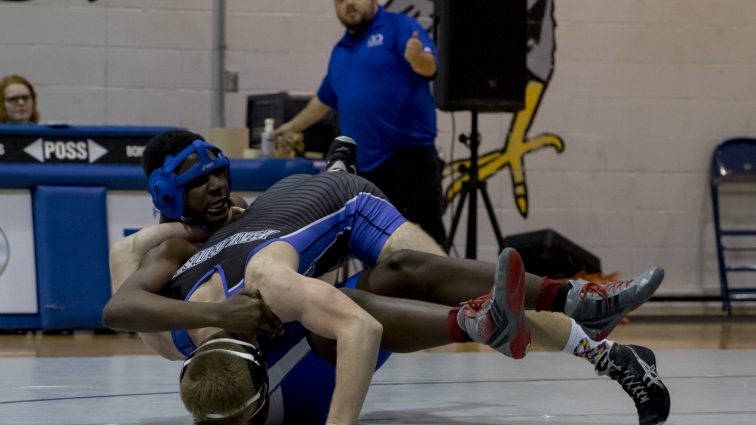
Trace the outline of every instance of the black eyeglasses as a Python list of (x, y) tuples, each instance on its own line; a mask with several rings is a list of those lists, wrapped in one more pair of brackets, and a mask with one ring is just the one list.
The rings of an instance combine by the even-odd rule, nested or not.
[(32, 97), (29, 95), (18, 95), (20, 96), (15, 96), (4, 98), (7, 103), (17, 104), (23, 102), (23, 103), (27, 103), (31, 101)]

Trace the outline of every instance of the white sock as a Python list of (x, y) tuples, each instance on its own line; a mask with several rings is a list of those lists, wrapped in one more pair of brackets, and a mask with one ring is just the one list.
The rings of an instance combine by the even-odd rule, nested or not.
[(571, 331), (567, 342), (562, 351), (573, 355), (579, 357), (587, 359), (590, 363), (595, 365), (600, 359), (604, 353), (608, 352), (614, 342), (610, 340), (606, 339), (597, 342), (591, 339), (580, 326), (576, 323), (574, 319), (571, 319)]

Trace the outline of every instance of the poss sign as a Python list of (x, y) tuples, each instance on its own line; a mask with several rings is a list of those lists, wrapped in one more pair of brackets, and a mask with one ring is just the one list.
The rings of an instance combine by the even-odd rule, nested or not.
[(41, 163), (45, 164), (56, 163), (85, 164), (140, 164), (145, 145), (153, 137), (163, 131), (177, 129), (168, 127), (80, 127), (72, 126), (61, 128), (42, 126), (10, 126), (0, 125), (0, 163)]
[(39, 138), (23, 149), (24, 152), (41, 163), (56, 162), (74, 163), (78, 162), (93, 163), (109, 152), (109, 151), (91, 139), (81, 140), (46, 140)]

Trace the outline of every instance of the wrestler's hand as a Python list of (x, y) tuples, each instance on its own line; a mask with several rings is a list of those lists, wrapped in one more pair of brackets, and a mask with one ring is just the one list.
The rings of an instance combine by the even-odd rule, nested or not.
[(282, 334), (281, 322), (264, 302), (258, 290), (246, 288), (224, 302), (222, 307), (220, 327), (229, 332), (242, 335), (252, 335), (275, 336)]
[(224, 224), (225, 226), (234, 222), (242, 215), (245, 210), (244, 208), (237, 206), (232, 206), (229, 210), (229, 215), (227, 219)]

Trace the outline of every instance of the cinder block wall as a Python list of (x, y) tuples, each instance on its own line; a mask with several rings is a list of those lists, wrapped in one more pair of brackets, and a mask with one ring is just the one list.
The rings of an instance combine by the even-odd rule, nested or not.
[[(530, 211), (524, 220), (515, 207), (507, 168), (490, 180), (489, 189), (504, 235), (550, 226), (600, 257), (606, 272), (618, 271), (627, 276), (654, 263), (665, 266), (668, 276), (661, 292), (668, 294), (714, 294), (718, 291), (707, 170), (712, 148), (726, 138), (756, 134), (756, 7), (753, 0), (614, 0), (576, 0), (556, 3), (556, 69), (529, 135), (550, 131), (566, 141), (563, 154), (547, 149), (528, 154), (525, 159)], [(0, 74), (19, 73), (31, 79), (39, 91), (42, 119), (86, 124), (179, 125), (203, 132), (210, 127), (212, 4), (210, 0), (101, 0), (91, 4), (83, 0), (35, 0), (23, 3), (0, 3)], [(226, 113), (228, 127), (243, 126), (247, 94), (279, 91), (314, 93), (323, 75), (331, 47), (342, 33), (329, 0), (228, 0), (227, 5), (227, 69), (240, 72), (240, 92), (227, 94)], [(439, 113), (439, 147), (447, 158), (468, 155), (464, 147), (455, 141), (456, 133), (469, 131), (469, 113), (455, 113), (453, 129), (451, 114)], [(483, 153), (503, 146), (512, 115), (482, 114)], [(479, 211), (479, 258), (492, 261), (498, 251), (485, 212)], [(740, 193), (735, 201), (736, 221), (756, 220), (754, 209), (747, 204), (754, 192)], [(463, 252), (465, 234), (463, 225), (456, 237)]]

